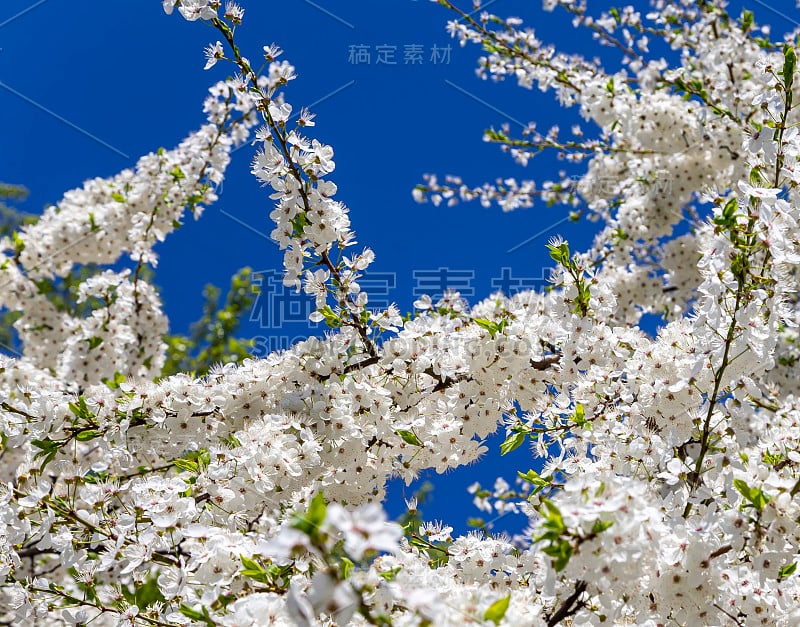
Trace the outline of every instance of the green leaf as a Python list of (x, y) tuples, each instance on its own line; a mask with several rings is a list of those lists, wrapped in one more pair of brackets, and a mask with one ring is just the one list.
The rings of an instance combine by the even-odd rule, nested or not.
[(585, 411), (584, 407), (581, 403), (577, 403), (573, 419), (576, 425), (576, 426), (584, 428), (591, 428), (591, 423), (585, 419)]
[(87, 341), (89, 345), (89, 350), (91, 350), (95, 348), (100, 345), (104, 340), (100, 337), (94, 336), (85, 340), (86, 341)]
[(186, 452), (181, 459), (197, 462), (198, 470), (208, 466), (210, 463), (210, 454), (207, 448), (202, 448), (195, 450)]
[(190, 472), (195, 474), (199, 472), (199, 463), (185, 459), (175, 459), (172, 463), (176, 468)]
[(77, 433), (76, 438), (79, 442), (86, 442), (101, 436), (103, 434), (99, 431), (94, 429), (87, 429), (89, 430), (84, 430)]
[(341, 327), (342, 324), (340, 316), (336, 314), (332, 308), (328, 304), (318, 309), (318, 312), (322, 314), (324, 318), (325, 324), (330, 328), (335, 329)]
[[(158, 586), (157, 577), (153, 576), (148, 576), (146, 580), (139, 584), (135, 583), (130, 586), (125, 586), (121, 587), (121, 591), (127, 602), (144, 610), (150, 605), (155, 602), (164, 602), (165, 599)], [(90, 587), (86, 591), (92, 591)]]
[(202, 612), (195, 610), (189, 606), (185, 604), (180, 606), (180, 612), (185, 616), (194, 620), (203, 620), (204, 618)]
[(112, 199), (120, 203), (124, 203), (126, 199), (125, 198), (122, 194), (118, 192), (114, 192), (113, 194), (112, 192)]
[(479, 326), (489, 332), (493, 339), (497, 331), (497, 323), (487, 319), (477, 318), (473, 318), (474, 322)]
[(527, 473), (523, 473), (519, 471), (517, 473), (520, 478), (529, 483), (540, 488), (546, 486), (550, 485), (553, 476), (542, 477), (535, 471), (531, 469)]
[(480, 318), (473, 318), (473, 321), (481, 327), (489, 332), (491, 338), (495, 338), (498, 332), (502, 332), (508, 324), (508, 319), (504, 318), (497, 322), (488, 319)]
[(32, 440), (32, 444), (41, 450), (34, 455), (34, 460), (41, 458), (44, 458), (40, 466), (40, 471), (44, 471), (44, 469), (55, 457), (59, 450), (59, 449), (63, 442), (46, 439), (47, 440)]
[(412, 431), (404, 430), (397, 430), (396, 432), (405, 442), (414, 446), (422, 446), (422, 442), (418, 438)]
[(12, 238), (14, 245), (15, 252), (19, 254), (25, 249), (25, 244), (23, 240), (22, 240), (17, 232), (12, 233)]
[(236, 437), (232, 434), (225, 436), (220, 436), (220, 441), (226, 444), (232, 448), (236, 448), (242, 446)]
[(491, 620), (495, 625), (499, 625), (506, 613), (510, 602), (510, 594), (494, 602), (484, 613), (484, 620)]
[(566, 566), (573, 553), (573, 549), (570, 543), (567, 540), (559, 539), (551, 542), (551, 544), (543, 548), (542, 551), (549, 556), (554, 558), (553, 568), (558, 572), (562, 571)]
[(48, 439), (44, 440), (35, 439), (31, 441), (31, 444), (42, 450), (36, 455), (39, 456), (44, 453), (48, 453), (52, 451), (57, 451), (61, 443), (59, 442)]
[(244, 569), (238, 572), (242, 576), (253, 580), (258, 582), (268, 584), (273, 582), (267, 572), (260, 570)]
[(170, 173), (172, 176), (174, 181), (178, 181), (187, 178), (183, 172), (180, 167), (176, 164), (173, 168)]
[(568, 267), (570, 262), (570, 253), (568, 243), (565, 241), (556, 246), (552, 244), (547, 244), (546, 246), (552, 259), (564, 267)]
[(313, 498), (306, 513), (296, 516), (293, 522), (292, 526), (310, 536), (315, 536), (319, 531), (319, 529), (325, 519), (327, 506), (323, 494), (319, 491)]
[(733, 482), (734, 487), (744, 498), (749, 500), (750, 491), (750, 487), (748, 486), (746, 482), (740, 479), (734, 479)]
[(784, 48), (784, 63), (782, 72), (785, 86), (787, 91), (791, 90), (796, 66), (796, 55), (793, 47), (787, 44)]
[(592, 529), (592, 534), (597, 534), (601, 533), (609, 528), (613, 525), (613, 521), (603, 521), (598, 519), (594, 523)]
[(111, 389), (119, 389), (120, 385), (125, 382), (126, 378), (121, 372), (115, 371), (113, 379), (110, 378), (102, 379), (102, 381), (105, 385)]
[(195, 610), (186, 604), (182, 604), (179, 609), (182, 614), (193, 620), (199, 621), (211, 627), (215, 626), (214, 621), (210, 618), (207, 607), (203, 607), (201, 611)]
[(505, 441), (501, 444), (500, 449), (501, 455), (504, 455), (516, 449), (525, 441), (527, 434), (522, 431), (515, 431), (506, 437)]
[(348, 557), (342, 557), (340, 564), (340, 571), (341, 579), (345, 580), (348, 579), (354, 567), (354, 563)]
[(785, 457), (779, 453), (774, 454), (768, 451), (764, 453), (762, 458), (763, 462), (773, 467), (778, 465), (785, 461)]
[(262, 571), (261, 565), (257, 562), (243, 555), (240, 558), (244, 567), (248, 569)]
[(542, 480), (540, 475), (534, 470), (530, 469), (526, 474), (520, 471), (517, 471), (518, 476), (525, 481), (529, 483), (535, 484), (539, 484)]
[(770, 501), (770, 497), (759, 488), (751, 487), (744, 481), (740, 479), (734, 479), (733, 483), (734, 487), (744, 498), (748, 502), (748, 506), (754, 508), (759, 512), (763, 510), (764, 506)]
[(378, 576), (387, 581), (394, 581), (399, 573), (403, 569), (400, 567), (396, 567), (387, 571), (379, 571)]
[(310, 223), (305, 212), (300, 212), (291, 222), (293, 229), (292, 237), (295, 238), (301, 237), (304, 231), (304, 227)]
[(749, 31), (753, 24), (754, 20), (754, 12), (744, 9), (742, 14), (741, 23), (742, 30), (746, 32)]
[(46, 454), (41, 464), (39, 469), (40, 473), (44, 471), (45, 467), (54, 459), (56, 455), (56, 451), (53, 451)]
[(798, 565), (796, 561), (791, 563), (784, 566), (779, 570), (778, 579), (781, 580), (787, 578), (793, 574), (796, 570)]
[(545, 526), (551, 529), (559, 531), (565, 531), (566, 529), (561, 512), (550, 500), (544, 500), (543, 505), (546, 510), (545, 517)]
[(732, 228), (735, 224), (735, 218), (738, 207), (738, 200), (735, 198), (731, 198), (725, 205), (722, 210), (721, 215), (717, 216), (713, 219), (713, 222), (718, 225), (728, 229)]
[(70, 402), (68, 406), (70, 410), (77, 418), (88, 421), (94, 420), (95, 416), (89, 409), (86, 403), (85, 397), (81, 395), (78, 399), (77, 403)]
[(241, 554), (240, 558), (244, 567), (240, 572), (241, 575), (259, 582), (266, 583), (272, 583), (272, 578), (268, 572), (257, 562)]

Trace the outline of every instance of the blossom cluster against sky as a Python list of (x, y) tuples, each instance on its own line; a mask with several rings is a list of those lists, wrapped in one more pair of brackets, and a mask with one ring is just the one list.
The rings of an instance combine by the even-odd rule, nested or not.
[[(581, 171), (544, 154), (524, 169), (482, 139), (484, 128), (506, 124), (516, 136), (532, 120), (543, 133), (557, 123), (565, 134), (579, 121), (576, 112), (561, 110), (548, 94), (520, 89), (511, 81), (499, 84), (478, 80), (475, 71), (478, 47), (461, 48), (445, 31), (451, 13), (427, 0), (400, 0), (335, 2), (300, 0), (290, 3), (245, 2), (245, 23), (238, 36), (244, 55), (257, 58), (264, 44), (278, 42), (299, 73), (286, 95), (296, 108), (307, 105), (318, 117), (310, 135), (334, 146), (337, 169), (330, 177), (339, 187), (338, 197), (350, 207), (352, 224), (360, 243), (374, 248), (377, 260), (363, 283), (375, 305), (396, 301), (402, 311), (410, 310), (417, 295), (453, 287), (473, 303), (495, 291), (545, 286), (550, 264), (544, 246), (550, 236), (561, 233), (579, 250), (589, 241), (592, 225), (570, 223), (567, 208), (543, 206), (506, 213), (474, 203), (449, 207), (415, 204), (410, 193), (425, 173), (458, 174), (471, 186), (509, 176), (546, 180)], [(32, 192), (23, 209), (36, 213), (88, 178), (109, 176), (133, 164), (142, 153), (173, 145), (203, 121), (202, 100), (209, 86), (233, 70), (222, 63), (204, 73), (203, 48), (216, 39), (215, 33), (164, 15), (160, 2), (111, 3), (76, 13), (70, 4), (53, 0), (8, 0), (0, 10), (0, 106), (3, 112), (0, 180), (26, 185)], [(183, 331), (200, 313), (203, 284), (225, 285), (236, 270), (246, 265), (258, 271), (262, 289), (243, 332), (256, 338), (259, 357), (306, 334), (312, 299), (291, 293), (280, 285), (281, 253), (268, 238), (271, 201), (248, 170), (254, 149), (246, 145), (233, 156), (219, 200), (197, 223), (191, 220), (159, 247), (157, 279), (174, 331)], [(588, 33), (574, 33), (564, 12), (544, 13), (539, 3), (521, 0), (496, 0), (483, 5), (501, 15), (520, 15), (541, 37), (572, 53), (599, 54)], [(464, 488), (476, 478), (468, 468), (440, 480), (429, 515), (447, 516), (454, 522), (478, 512), (451, 508), (464, 500)], [(492, 483), (493, 470), (508, 477), (530, 466), (530, 453), (524, 448), (480, 471), (484, 483)], [(790, 26), (780, 7), (757, 3), (756, 21), (773, 23), (780, 32)], [(395, 511), (412, 490), (398, 485), (390, 511)], [(599, 51), (608, 64), (619, 63), (613, 51)], [(489, 445), (496, 458), (500, 439)]]

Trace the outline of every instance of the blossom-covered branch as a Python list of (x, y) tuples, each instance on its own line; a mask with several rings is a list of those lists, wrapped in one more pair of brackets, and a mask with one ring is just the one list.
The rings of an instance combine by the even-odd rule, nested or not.
[[(230, 62), (238, 74), (215, 87), (206, 105), (210, 123), (173, 151), (149, 155), (133, 170), (69, 194), (55, 210), (4, 242), (2, 306), (23, 313), (17, 324), (24, 355), (0, 360), (2, 457), (0, 495), (0, 605), (8, 622), (137, 625), (450, 625), (664, 624), (791, 625), (800, 621), (800, 501), (800, 405), (797, 400), (800, 136), (794, 95), (797, 73), (793, 39), (773, 44), (748, 11), (735, 20), (720, 3), (658, 7), (643, 17), (633, 7), (592, 16), (582, 2), (548, 1), (622, 57), (617, 71), (543, 43), (521, 22), (438, 2), (459, 16), (448, 28), (462, 42), (485, 46), (478, 73), (549, 91), (599, 129), (597, 138), (560, 140), (557, 130), (540, 135), (532, 122), (517, 140), (505, 129), (487, 134), (524, 166), (537, 151), (554, 149), (587, 168), (579, 178), (542, 185), (512, 179), (477, 187), (429, 178), (416, 192), (417, 199), (498, 201), (504, 208), (532, 207), (536, 195), (602, 223), (589, 250), (578, 253), (557, 236), (546, 247), (556, 266), (549, 291), (497, 295), (469, 307), (457, 294), (417, 299), (415, 313), (402, 319), (395, 306), (372, 312), (358, 280), (374, 259), (371, 250), (350, 254), (354, 238), (345, 204), (335, 199), (333, 148), (306, 136), (314, 115), (302, 108), (295, 124), (283, 89), (296, 75), (275, 44), (263, 47), (266, 74), (259, 76), (236, 42), (246, 14), (237, 3), (212, 0), (164, 0), (164, 10), (211, 26), (220, 39), (206, 47), (206, 70)], [(233, 144), (242, 142), (260, 116), (252, 173), (270, 188), (272, 236), (284, 252), (284, 282), (316, 298), (313, 318), (331, 331), (268, 357), (215, 367), (201, 379), (185, 372), (159, 379), (165, 318), (143, 268), (156, 262), (152, 249), (184, 214), (212, 201)], [(390, 476), (410, 481), (427, 468), (440, 472), (480, 460), (486, 436), (504, 427), (503, 454), (528, 443), (540, 470), (520, 469), (515, 486), (500, 477), (490, 490), (473, 484), (474, 501), (482, 511), (523, 515), (529, 526), (516, 538), (474, 533), (453, 538), (451, 526), (409, 515), (402, 526), (387, 521), (380, 505)], [(135, 268), (97, 272), (80, 283), (77, 311), (60, 310), (41, 287), (83, 264), (114, 265), (124, 252)], [(648, 51), (657, 37), (681, 52), (673, 67)], [(644, 322), (646, 312), (660, 317), (657, 329)]]

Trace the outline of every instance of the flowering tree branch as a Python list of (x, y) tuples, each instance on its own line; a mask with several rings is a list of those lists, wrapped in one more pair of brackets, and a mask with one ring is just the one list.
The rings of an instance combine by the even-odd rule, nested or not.
[[(174, 149), (144, 156), (134, 169), (67, 194), (58, 207), (2, 241), (0, 305), (15, 314), (23, 355), (0, 358), (0, 620), (15, 624), (178, 625), (342, 624), (411, 625), (483, 623), (548, 626), (560, 624), (793, 624), (800, 620), (800, 586), (795, 573), (800, 555), (800, 436), (798, 307), (800, 136), (793, 96), (797, 68), (793, 40), (773, 44), (748, 11), (735, 21), (718, 2), (660, 7), (643, 17), (633, 7), (592, 16), (582, 3), (547, 0), (622, 56), (617, 71), (545, 44), (517, 18), (468, 13), (453, 2), (438, 2), (459, 18), (448, 29), (460, 42), (483, 44), (480, 77), (515, 77), (522, 87), (548, 90), (598, 130), (596, 138), (559, 141), (557, 130), (540, 136), (531, 122), (517, 141), (505, 130), (488, 133), (521, 164), (546, 147), (587, 166), (580, 179), (542, 185), (509, 179), (475, 188), (431, 178), (414, 192), (418, 200), (499, 202), (504, 209), (533, 206), (535, 199), (564, 203), (601, 224), (589, 251), (575, 253), (561, 237), (549, 241), (553, 288), (467, 304), (456, 294), (417, 300), (414, 314), (403, 319), (395, 306), (372, 312), (358, 281), (375, 257), (368, 248), (357, 254), (346, 206), (335, 198), (333, 148), (306, 136), (314, 115), (303, 108), (295, 125), (283, 90), (296, 75), (275, 44), (263, 47), (264, 70), (255, 70), (236, 42), (245, 12), (237, 3), (214, 0), (163, 0), (164, 11), (209, 24), (220, 39), (206, 47), (206, 69), (231, 62), (237, 75), (214, 86), (204, 106), (209, 122)], [(316, 299), (312, 318), (332, 331), (271, 356), (212, 367), (204, 376), (177, 372), (163, 377), (166, 319), (146, 269), (157, 264), (152, 247), (175, 228), (184, 212), (214, 201), (233, 146), (244, 142), (260, 120), (251, 173), (271, 189), (273, 238), (284, 252), (284, 282)], [(529, 525), (520, 537), (472, 533), (454, 538), (449, 524), (422, 521), (414, 505), (404, 525), (388, 522), (380, 505), (390, 476), (410, 481), (426, 468), (441, 472), (480, 459), (487, 436), (504, 426), (503, 455), (527, 442), (540, 464), (488, 489), (476, 482), (471, 489), (476, 506), (488, 513), (522, 515)], [(674, 67), (648, 53), (651, 37), (682, 51)], [(60, 279), (76, 271), (74, 303), (55, 298)], [(648, 328), (644, 314), (659, 316), (658, 329)]]

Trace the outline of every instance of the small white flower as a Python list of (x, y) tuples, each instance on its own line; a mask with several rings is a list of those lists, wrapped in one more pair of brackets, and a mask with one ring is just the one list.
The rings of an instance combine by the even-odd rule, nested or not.
[(399, 525), (387, 522), (384, 511), (379, 505), (372, 503), (364, 505), (351, 512), (337, 503), (328, 504), (326, 523), (344, 534), (344, 549), (354, 560), (360, 560), (367, 551), (375, 551), (392, 552), (397, 549), (399, 540), (403, 534), (402, 529)]
[(224, 59), (224, 50), (221, 42), (218, 41), (214, 44), (210, 44), (204, 51), (207, 60), (203, 70), (207, 70), (214, 66), (218, 60)]

